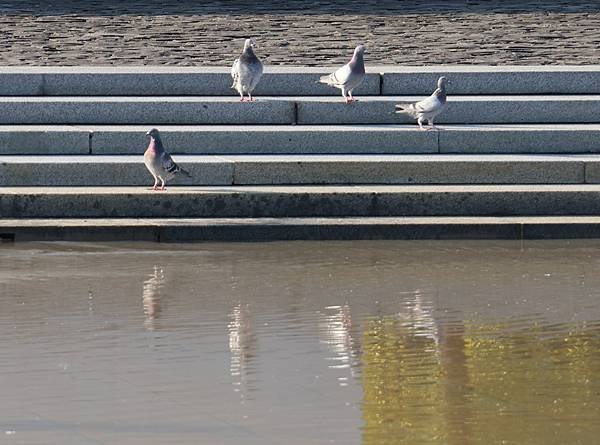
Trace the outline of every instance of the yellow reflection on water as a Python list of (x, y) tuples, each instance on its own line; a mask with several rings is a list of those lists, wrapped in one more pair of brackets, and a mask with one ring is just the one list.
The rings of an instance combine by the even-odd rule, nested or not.
[(365, 322), (362, 363), (364, 392), (363, 409), (363, 444), (552, 444), (597, 443), (600, 432), (600, 330), (597, 324), (555, 325), (526, 321), (498, 324), (466, 322), (440, 323), (436, 337), (423, 335), (421, 326), (397, 315), (378, 317)]

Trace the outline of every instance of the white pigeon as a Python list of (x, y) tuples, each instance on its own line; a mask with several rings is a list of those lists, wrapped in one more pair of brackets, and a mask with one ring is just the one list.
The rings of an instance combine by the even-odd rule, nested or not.
[(350, 103), (355, 101), (352, 94), (353, 90), (360, 85), (364, 78), (365, 74), (365, 68), (363, 55), (365, 51), (365, 47), (362, 45), (358, 45), (355, 49), (352, 59), (348, 63), (329, 75), (323, 76), (320, 78), (319, 82), (325, 84), (341, 89), (342, 94), (346, 103)]
[(244, 102), (244, 93), (248, 95), (250, 101), (255, 101), (252, 97), (252, 93), (259, 81), (263, 72), (263, 65), (252, 49), (256, 46), (254, 39), (246, 39), (242, 53), (239, 58), (235, 60), (231, 70), (231, 74), (233, 81), (231, 88), (235, 89), (240, 95), (240, 101)]
[(427, 120), (430, 129), (434, 129), (434, 118), (443, 111), (446, 105), (446, 85), (451, 83), (443, 76), (438, 79), (437, 88), (431, 96), (423, 100), (413, 104), (396, 104), (396, 113), (403, 114), (407, 114), (416, 119), (421, 130), (426, 130), (423, 126), (424, 121)]

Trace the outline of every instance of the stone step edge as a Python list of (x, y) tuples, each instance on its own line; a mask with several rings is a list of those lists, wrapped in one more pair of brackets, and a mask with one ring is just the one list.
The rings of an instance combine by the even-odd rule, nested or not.
[(157, 218), (133, 219), (129, 218), (73, 219), (0, 219), (0, 242), (45, 241), (142, 241), (166, 242), (211, 241), (247, 241), (319, 240), (403, 239), (407, 240), (430, 239), (510, 239), (514, 240), (537, 239), (579, 239), (600, 238), (600, 216), (568, 216), (526, 217), (370, 217), (324, 218), (320, 217), (288, 218)]
[[(143, 91), (156, 87), (168, 92), (191, 93), (199, 91), (208, 91), (221, 95), (234, 95), (231, 90), (230, 67), (162, 67), (158, 66), (104, 67), (83, 66), (73, 67), (25, 67), (14, 66), (0, 68), (0, 76), (3, 80), (0, 90), (9, 95), (48, 95), (59, 94), (66, 90), (72, 93), (84, 95), (91, 89), (98, 91), (120, 92), (130, 90)], [(591, 90), (598, 91), (596, 78), (600, 70), (599, 65), (581, 66), (472, 66), (464, 65), (454, 66), (444, 65), (420, 67), (410, 66), (387, 66), (368, 63), (366, 81), (358, 88), (369, 94), (388, 94), (400, 91), (416, 91), (421, 94), (429, 91), (439, 75), (443, 73), (455, 79), (454, 90), (473, 92), (483, 90), (523, 92), (529, 90), (540, 92), (573, 91), (585, 93)], [(259, 83), (258, 90), (285, 91), (292, 86), (313, 93), (322, 91), (335, 96), (334, 90), (314, 83), (318, 76), (329, 72), (338, 67), (282, 67), (269, 65), (265, 67), (265, 80), (271, 81)], [(299, 84), (300, 79), (306, 80)]]
[[(421, 131), (416, 124), (281, 125), (159, 125), (165, 145), (172, 154), (204, 154), (208, 155), (279, 154), (424, 154), (428, 153), (471, 154), (596, 153), (600, 151), (600, 124), (442, 124), (439, 131)], [(148, 140), (146, 133), (152, 125), (63, 125), (59, 124), (39, 125), (16, 124), (12, 125), (0, 125), (0, 155), (123, 155), (144, 153)]]

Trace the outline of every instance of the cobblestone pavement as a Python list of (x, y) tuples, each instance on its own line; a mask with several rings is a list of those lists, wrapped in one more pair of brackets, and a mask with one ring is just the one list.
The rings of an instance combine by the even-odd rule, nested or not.
[(323, 2), (294, 0), (230, 1), (89, 0), (53, 1), (3, 0), (0, 4), (0, 65), (230, 65), (246, 37), (254, 36), (259, 44), (257, 53), (268, 64), (305, 65), (331, 65), (347, 61), (356, 42), (365, 42), (368, 48), (367, 63), (416, 65), (449, 64), (600, 64), (600, 1), (491, 0), (471, 1), (440, 0), (428, 2), (400, 0), (327, 1)]

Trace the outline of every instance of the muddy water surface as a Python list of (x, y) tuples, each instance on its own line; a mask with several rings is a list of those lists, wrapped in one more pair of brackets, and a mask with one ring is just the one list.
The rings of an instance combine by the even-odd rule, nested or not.
[(386, 242), (372, 242), (157, 245), (153, 244), (1, 244), (0, 253), (0, 443), (15, 444), (401, 444), (586, 444), (598, 442), (600, 427), (600, 242)]

